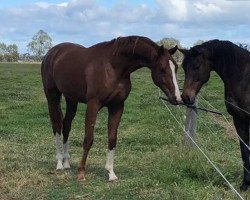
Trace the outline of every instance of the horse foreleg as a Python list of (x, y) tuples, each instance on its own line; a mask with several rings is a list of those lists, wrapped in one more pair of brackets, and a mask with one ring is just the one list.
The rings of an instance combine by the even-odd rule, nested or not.
[(116, 104), (109, 107), (108, 108), (109, 113), (108, 126), (108, 148), (107, 159), (105, 167), (108, 170), (109, 174), (109, 181), (114, 181), (118, 179), (114, 172), (113, 167), (113, 165), (115, 150), (117, 139), (117, 130), (120, 122), (124, 107), (124, 104), (122, 103), (118, 104)]
[(93, 143), (93, 133), (97, 115), (100, 108), (100, 106), (98, 102), (94, 100), (90, 101), (88, 101), (87, 106), (86, 114), (85, 119), (85, 134), (83, 144), (83, 153), (78, 170), (78, 180), (85, 180), (85, 176), (86, 162), (88, 154), (89, 151)]
[(243, 141), (243, 143), (240, 139), (240, 146), (243, 163), (244, 169), (244, 175), (243, 182), (240, 188), (240, 190), (244, 191), (247, 190), (250, 185), (250, 171), (249, 154), (250, 156), (249, 147), (249, 124), (234, 117), (234, 124), (236, 128), (238, 134), (241, 138)]

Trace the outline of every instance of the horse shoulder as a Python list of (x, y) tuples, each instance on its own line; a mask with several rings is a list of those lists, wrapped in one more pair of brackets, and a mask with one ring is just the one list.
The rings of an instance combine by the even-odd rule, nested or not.
[(126, 100), (131, 90), (131, 83), (130, 78), (124, 78), (126, 79), (121, 79), (114, 84), (111, 92), (108, 99), (107, 98), (107, 103), (112, 102), (122, 102)]

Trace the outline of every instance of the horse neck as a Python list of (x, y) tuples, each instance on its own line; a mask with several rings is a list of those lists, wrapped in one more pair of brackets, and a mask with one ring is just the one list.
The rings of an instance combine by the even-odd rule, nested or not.
[(236, 81), (238, 80), (241, 73), (239, 69), (240, 69), (240, 63), (238, 63), (238, 58), (236, 58), (232, 50), (227, 49), (228, 52), (223, 54), (222, 55), (220, 51), (224, 51), (222, 50), (218, 50), (214, 49), (211, 57), (212, 63), (212, 70), (213, 70), (218, 74), (225, 84), (229, 84), (229, 82)]
[(212, 65), (212, 71), (215, 71), (217, 73), (224, 83), (225, 83), (226, 79), (226, 77), (224, 73), (225, 71), (225, 66), (226, 68), (225, 64), (227, 63), (223, 63), (226, 61), (222, 60), (217, 61), (219, 60), (213, 60)]
[(124, 75), (128, 75), (137, 70), (143, 67), (147, 67), (151, 69), (151, 66), (152, 60), (155, 56), (157, 53), (157, 46), (152, 43), (153, 44), (149, 44), (145, 42), (138, 40), (133, 43), (123, 51), (120, 52), (120, 55), (124, 56), (125, 54), (126, 62), (121, 65), (120, 64), (120, 68), (123, 68), (123, 73)]
[[(245, 65), (243, 60), (245, 60), (247, 56), (243, 53), (239, 52), (235, 52), (235, 49), (228, 49), (228, 52), (223, 54), (223, 55), (218, 51), (215, 50), (212, 56), (212, 62), (213, 60), (212, 68), (220, 77), (224, 83), (224, 84), (226, 95), (230, 92), (228, 91), (234, 91), (234, 88), (237, 88), (241, 80), (244, 76), (245, 70)], [(247, 58), (248, 59), (250, 63), (250, 57)]]

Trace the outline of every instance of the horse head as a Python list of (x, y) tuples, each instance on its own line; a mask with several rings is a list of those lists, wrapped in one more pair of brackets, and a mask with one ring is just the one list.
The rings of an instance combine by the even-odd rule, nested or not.
[(163, 91), (168, 98), (171, 104), (178, 104), (181, 100), (179, 89), (176, 78), (176, 74), (178, 66), (174, 60), (173, 59), (171, 55), (174, 54), (177, 49), (177, 46), (169, 50), (165, 49), (162, 45), (158, 50), (157, 54), (152, 64), (151, 71), (152, 78), (155, 84), (156, 85)]
[(182, 65), (185, 74), (185, 78), (182, 95), (181, 96), (184, 103), (189, 104), (193, 104), (195, 100), (195, 97), (200, 90), (203, 84), (207, 82), (210, 76), (211, 68), (211, 63), (209, 53), (206, 49), (201, 49), (194, 47), (189, 50), (183, 49), (179, 49), (184, 55), (184, 59)]

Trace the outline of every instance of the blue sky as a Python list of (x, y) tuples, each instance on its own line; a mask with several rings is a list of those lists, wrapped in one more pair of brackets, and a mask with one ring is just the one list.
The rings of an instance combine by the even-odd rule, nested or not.
[[(66, 0), (51, 0), (47, 1), (33, 0), (14, 0), (6, 1), (8, 0), (4, 0), (0, 1), (0, 8), (5, 9), (19, 7), (30, 5), (34, 4), (38, 2), (46, 2), (54, 4), (60, 4), (58, 3), (69, 2)], [(123, 2), (126, 2), (130, 4), (135, 5), (145, 4), (146, 1), (146, 4), (151, 6), (152, 7), (156, 6), (155, 1), (153, 0), (146, 0), (148, 1), (142, 0), (127, 0)], [(116, 4), (119, 1), (115, 0), (95, 0), (95, 2), (106, 7), (110, 7), (109, 8)]]
[(8, 1), (0, 1), (0, 13), (1, 26), (0, 33), (0, 41), (10, 45), (14, 43), (19, 46), (19, 50), (23, 53), (27, 51), (26, 45), (30, 42), (33, 35), (41, 29), (45, 31), (52, 37), (54, 45), (63, 42), (67, 41), (79, 43), (87, 47), (99, 42), (112, 39), (119, 36), (134, 35), (142, 35), (157, 41), (165, 37), (172, 37), (178, 39), (184, 47), (190, 47), (198, 40), (220, 39), (235, 42), (239, 42), (250, 43), (250, 17), (249, 13), (250, 7), (250, 1), (208, 0), (124, 0), (22, 0), (12, 0)]
[[(6, 0), (1, 0), (0, 3), (0, 8), (11, 8), (16, 7), (23, 6), (36, 3), (37, 2), (38, 2), (40, 1), (35, 0), (8, 0), (10, 1)], [(49, 0), (51, 1), (46, 1), (52, 3), (56, 3), (65, 2), (61, 0)], [(42, 2), (41, 0), (40, 3), (41, 2)]]

